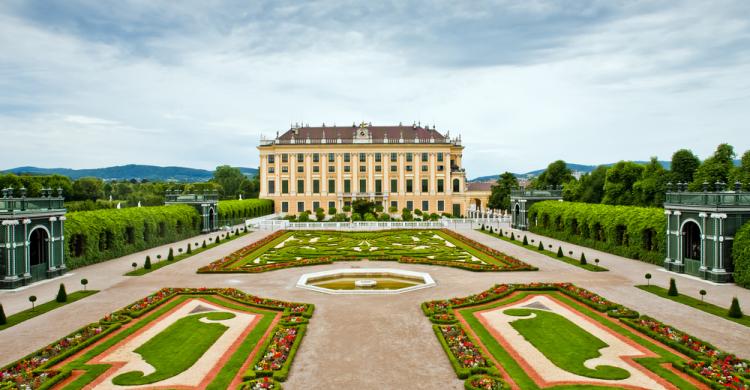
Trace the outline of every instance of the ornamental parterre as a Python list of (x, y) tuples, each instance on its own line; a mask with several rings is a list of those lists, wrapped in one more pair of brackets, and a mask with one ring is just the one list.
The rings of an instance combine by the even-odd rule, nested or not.
[[(466, 389), (487, 389), (504, 388), (502, 382), (498, 377), (498, 367), (484, 357), (479, 348), (466, 333), (463, 322), (443, 326), (442, 321), (452, 318), (459, 310), (470, 309), (479, 310), (489, 304), (507, 297), (514, 293), (528, 293), (549, 291), (561, 293), (611, 318), (611, 321), (619, 322), (688, 356), (691, 360), (672, 363), (674, 367), (715, 388), (746, 390), (750, 389), (750, 362), (719, 350), (712, 345), (652, 318), (639, 315), (638, 312), (613, 302), (592, 292), (569, 283), (532, 283), (528, 284), (504, 284), (496, 285), (485, 291), (465, 297), (424, 302), (421, 307), (424, 312), (440, 331), (440, 337), (445, 339), (450, 360), (468, 368), (484, 365), (490, 366), (491, 370), (480, 376), (471, 377), (466, 383)], [(457, 369), (457, 375), (463, 376)]]
[[(113, 313), (105, 315), (100, 321), (90, 324), (27, 356), (0, 369), (0, 390), (47, 388), (71, 376), (71, 369), (66, 368), (69, 363), (66, 359), (88, 347), (97, 348), (97, 342), (109, 335), (117, 336), (123, 325), (135, 320), (143, 321), (143, 315), (167, 303), (173, 298), (181, 295), (196, 296), (215, 296), (264, 310), (277, 311), (284, 313), (281, 321), (284, 325), (278, 327), (269, 348), (263, 356), (264, 361), (268, 358), (270, 370), (276, 370), (282, 366), (288, 370), (294, 355), (294, 349), (288, 346), (300, 344), (306, 326), (314, 310), (314, 306), (309, 304), (289, 302), (254, 296), (232, 288), (164, 288)], [(281, 389), (277, 381), (286, 379), (275, 377), (267, 379), (258, 378), (249, 383), (243, 383), (243, 388), (262, 389)], [(59, 368), (53, 368), (59, 364), (65, 364)]]

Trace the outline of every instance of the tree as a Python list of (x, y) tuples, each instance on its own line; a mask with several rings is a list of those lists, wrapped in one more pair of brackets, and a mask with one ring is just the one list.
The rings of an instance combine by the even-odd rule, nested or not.
[(167, 261), (173, 261), (174, 259), (173, 248), (170, 248), (169, 251), (167, 258)]
[(103, 187), (103, 183), (101, 179), (89, 177), (77, 179), (72, 186), (72, 190), (71, 199), (76, 200), (96, 200), (104, 196)]
[(144, 269), (151, 269), (152, 265), (151, 266), (151, 261), (150, 256), (146, 256), (146, 258), (144, 264)]
[(699, 292), (699, 293), (701, 297), (701, 301), (703, 302), (704, 298), (707, 293), (707, 291), (703, 289), (702, 288)]
[(358, 199), (353, 201), (351, 207), (353, 212), (361, 215), (362, 216), (368, 213), (372, 213), (375, 214), (376, 203), (368, 201), (364, 199)]
[(544, 189), (550, 186), (558, 186), (575, 179), (574, 178), (571, 171), (563, 160), (558, 160), (548, 165), (547, 169), (536, 178), (533, 183), (533, 188)]
[(608, 166), (600, 165), (591, 172), (583, 175), (579, 180), (571, 180), (563, 185), (563, 198), (568, 201), (572, 201), (590, 203), (601, 203), (604, 195), (604, 188)]
[(584, 253), (581, 253), (580, 262), (581, 265), (586, 265), (587, 263), (587, 261)]
[(86, 287), (88, 283), (88, 280), (86, 278), (82, 278), (80, 282), (83, 287), (84, 291), (86, 291)]
[(186, 252), (187, 254), (191, 254), (192, 252), (192, 248), (190, 243), (187, 244), (187, 248)]
[(528, 245), (528, 241), (526, 235), (523, 236), (523, 240), (522, 242), (523, 246), (527, 246)]
[(35, 302), (37, 301), (37, 297), (33, 295), (32, 295), (27, 299), (31, 302), (32, 306), (32, 311), (34, 311), (35, 307)]
[(679, 294), (677, 289), (676, 282), (674, 278), (670, 278), (670, 283), (667, 295), (670, 296), (678, 296)]
[(491, 193), (488, 203), (488, 207), (494, 209), (499, 209), (508, 210), (510, 207), (510, 194), (512, 189), (518, 187), (518, 180), (511, 172), (504, 172), (499, 177), (495, 185), (492, 186)]
[(610, 168), (607, 172), (602, 203), (613, 205), (638, 205), (638, 200), (633, 190), (634, 184), (641, 179), (644, 168), (644, 166), (630, 161), (620, 161)]
[(652, 157), (650, 161), (645, 167), (642, 173), (640, 180), (636, 181), (633, 186), (633, 190), (637, 195), (637, 201), (635, 205), (650, 207), (662, 207), (664, 202), (667, 177), (666, 171), (656, 157)]
[(727, 315), (731, 318), (741, 318), (743, 317), (743, 313), (740, 307), (737, 297), (733, 297), (732, 302), (728, 311)]
[(56, 297), (56, 301), (60, 303), (63, 303), (67, 301), (67, 295), (65, 287), (63, 283), (61, 283)]
[(647, 285), (651, 286), (650, 285), (650, 280), (652, 277), (653, 276), (649, 273), (647, 273), (645, 274), (645, 278), (647, 281)]
[(687, 149), (680, 149), (674, 153), (671, 160), (670, 173), (670, 180), (674, 183), (682, 182), (685, 183), (689, 183), (693, 182), (695, 172), (700, 165), (700, 161), (698, 157), (694, 155), (692, 151)]
[(692, 191), (701, 191), (704, 182), (706, 182), (711, 186), (710, 189), (713, 189), (714, 183), (718, 181), (724, 183), (728, 182), (730, 173), (734, 170), (734, 161), (735, 153), (733, 147), (728, 144), (720, 144), (712, 156), (706, 159), (695, 172), (693, 181), (688, 188)]
[(561, 247), (558, 247), (558, 250), (556, 255), (559, 259), (560, 258), (564, 257), (564, 255)]
[(542, 251), (544, 250), (544, 246), (541, 240), (540, 239), (537, 249), (539, 250), (537, 251)]
[(337, 213), (337, 209), (334, 207), (329, 207), (328, 212), (328, 214), (332, 216), (336, 214)]
[(206, 242), (204, 239), (201, 246), (201, 248), (205, 249), (207, 246)]
[(315, 211), (316, 219), (318, 222), (322, 222), (325, 218), (325, 213), (324, 209), (319, 207)]
[(740, 166), (734, 169), (731, 175), (730, 182), (733, 183), (738, 181), (742, 184), (745, 191), (750, 191), (750, 149), (743, 154), (740, 162)]
[(6, 316), (4, 312), (4, 309), (1, 303), (0, 305), (0, 325), (4, 325), (7, 324), (7, 320)]
[(238, 169), (227, 165), (223, 165), (217, 167), (213, 174), (211, 181), (220, 185), (221, 186), (219, 191), (222, 198), (227, 199), (233, 199), (237, 197), (243, 185), (249, 179)]
[(411, 212), (408, 208), (403, 208), (402, 211), (402, 220), (405, 221), (411, 221), (413, 220), (413, 216)]

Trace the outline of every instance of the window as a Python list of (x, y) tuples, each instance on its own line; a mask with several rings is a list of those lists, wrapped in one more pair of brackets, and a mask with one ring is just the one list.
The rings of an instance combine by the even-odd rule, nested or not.
[(335, 154), (333, 153), (328, 153), (328, 162), (331, 163), (335, 162)]
[(282, 163), (288, 163), (288, 154), (282, 154)]
[(349, 179), (345, 179), (344, 182), (344, 192), (346, 193), (350, 193), (351, 191), (351, 180)]
[(396, 179), (391, 179), (390, 184), (390, 192), (393, 193), (398, 192), (398, 180)]
[(375, 182), (375, 192), (378, 193), (382, 193), (382, 180), (378, 179), (376, 179)]
[(329, 165), (328, 168), (328, 172), (331, 173), (335, 173), (335, 166), (333, 165)]
[(297, 201), (297, 210), (295, 210), (299, 213), (305, 211), (305, 203), (303, 201), (299, 201), (298, 203)]
[(422, 179), (421, 182), (421, 192), (425, 193), (428, 192), (429, 192), (429, 180), (427, 179)]
[(437, 211), (440, 212), (444, 212), (445, 206), (445, 205), (444, 201), (440, 200), (437, 203)]
[(344, 166), (344, 172), (346, 173), (350, 173), (351, 171), (351, 166), (347, 165), (348, 166)]
[[(311, 191), (315, 194), (319, 194), (320, 192), (320, 181), (318, 180), (313, 180), (313, 191)], [(316, 209), (315, 206), (314, 209)]]
[(428, 160), (428, 153), (423, 152), (422, 154), (421, 152), (421, 161), (423, 162), (427, 162)]
[(444, 160), (444, 156), (442, 152), (438, 152), (437, 155), (437, 161), (439, 162), (443, 162)]
[(348, 153), (344, 153), (344, 162), (350, 162), (350, 154)]
[(282, 194), (288, 194), (289, 192), (289, 185), (288, 180), (282, 180)]
[(281, 211), (286, 213), (287, 211), (288, 213), (289, 207), (288, 202), (282, 202), (282, 206)]
[(407, 205), (406, 207), (409, 211), (413, 211), (413, 201), (406, 201)]
[(298, 165), (297, 168), (297, 172), (299, 173), (303, 173), (304, 171), (304, 166), (302, 165)]
[(282, 166), (282, 173), (288, 173), (288, 166)]
[(443, 165), (438, 165), (437, 167), (437, 171), (440, 172), (444, 172), (445, 170), (445, 166)]
[(454, 179), (453, 182), (452, 191), (455, 192), (460, 192), (460, 180), (458, 179)]
[(428, 165), (422, 165), (421, 167), (421, 171), (423, 172), (427, 172), (428, 170)]
[(381, 162), (382, 158), (382, 157), (381, 153), (375, 153), (375, 162)]
[(411, 165), (407, 165), (406, 168), (406, 172), (413, 172), (413, 166)]
[(390, 167), (390, 171), (393, 172), (397, 172), (397, 165), (391, 165)]
[(375, 172), (382, 172), (382, 166), (380, 165), (376, 165), (375, 168)]
[(390, 161), (393, 162), (397, 162), (397, 153), (391, 153), (390, 156)]
[(313, 173), (319, 173), (320, 171), (320, 167), (316, 165), (317, 166), (313, 166)]
[(413, 160), (413, 154), (411, 152), (407, 152), (406, 155), (406, 161), (408, 162), (412, 162)]
[(444, 191), (444, 180), (442, 179), (438, 179), (437, 182), (437, 192), (439, 193), (443, 193)]
[(395, 208), (398, 209), (398, 201), (391, 201), (390, 206)]
[(335, 185), (335, 180), (328, 180), (328, 193), (334, 193), (336, 192)]
[(366, 172), (366, 166), (364, 165), (360, 165), (359, 168), (359, 172)]
[(320, 159), (319, 157), (319, 153), (313, 153), (313, 162), (317, 163), (317, 161), (318, 163)]
[(315, 200), (312, 204), (312, 211), (315, 212), (320, 208), (320, 202), (316, 201)]
[(422, 209), (420, 209), (424, 212), (428, 212), (429, 210), (429, 201), (425, 200), (423, 200), (422, 203)]
[(366, 162), (366, 154), (364, 153), (359, 153), (359, 162)]
[(275, 163), (275, 156), (273, 155), (268, 155), (267, 160), (269, 164), (271, 164)]
[(367, 192), (367, 183), (366, 179), (360, 179), (359, 182), (359, 192), (362, 193)]
[(413, 180), (411, 179), (407, 179), (406, 182), (406, 192), (408, 193), (412, 193), (413, 191)]
[(274, 194), (275, 192), (275, 183), (273, 180), (269, 180), (268, 183), (268, 193), (270, 194)]
[(335, 208), (335, 201), (329, 201), (328, 204), (328, 208), (331, 209)]
[(297, 156), (297, 162), (299, 163), (303, 163), (304, 161), (304, 155), (300, 153), (298, 153)]
[(275, 167), (271, 166), (269, 167), (268, 168), (268, 173), (275, 173)]
[(305, 191), (304, 180), (297, 180), (297, 193), (304, 193)]

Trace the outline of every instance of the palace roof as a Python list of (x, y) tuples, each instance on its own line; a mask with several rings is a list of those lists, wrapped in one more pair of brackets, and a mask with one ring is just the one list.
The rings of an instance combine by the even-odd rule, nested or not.
[(261, 145), (284, 144), (332, 144), (341, 143), (345, 144), (358, 143), (452, 143), (460, 145), (460, 138), (451, 140), (448, 134), (444, 135), (439, 132), (433, 127), (417, 125), (374, 126), (363, 123), (359, 125), (354, 124), (350, 126), (321, 126), (315, 127), (295, 125), (274, 139), (261, 139)]

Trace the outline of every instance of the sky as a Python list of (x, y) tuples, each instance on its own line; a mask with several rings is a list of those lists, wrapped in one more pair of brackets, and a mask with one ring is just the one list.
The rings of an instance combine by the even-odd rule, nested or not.
[(585, 165), (628, 160), (669, 159), (675, 150), (686, 147), (705, 159), (721, 143), (731, 143), (739, 155), (750, 147), (750, 1), (557, 1), (312, 1), (308, 2), (266, 1), (24, 1), (0, 1), (0, 169), (22, 166), (89, 168), (136, 163), (211, 169), (218, 165), (257, 167), (260, 135), (271, 136), (288, 129), (291, 123), (343, 125), (364, 121), (379, 125), (419, 122), (463, 137), (463, 161), (469, 177), (538, 169), (557, 159)]

